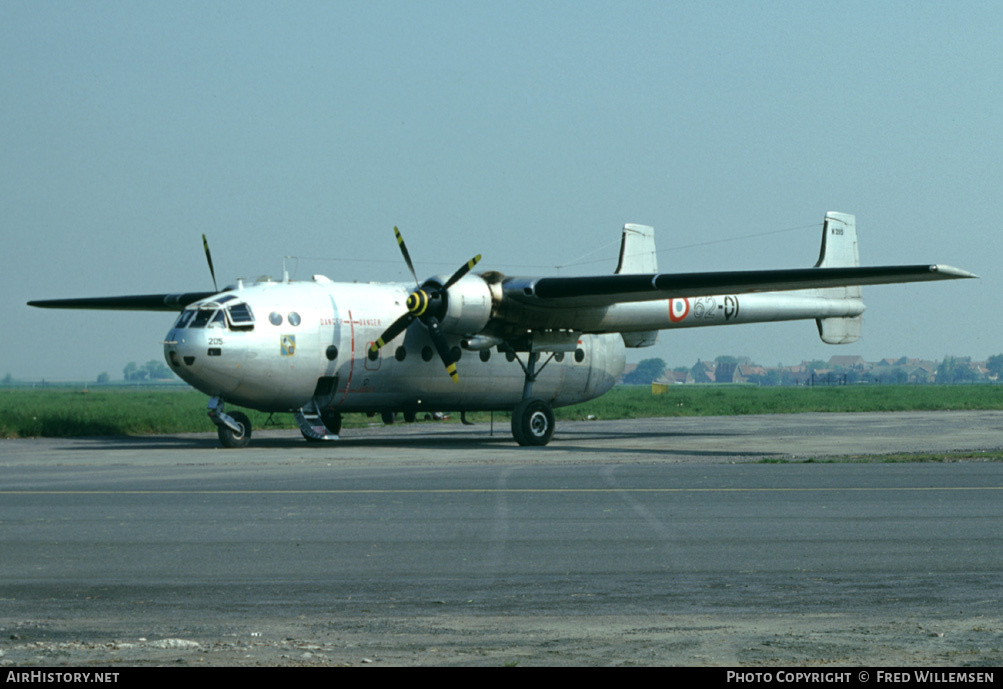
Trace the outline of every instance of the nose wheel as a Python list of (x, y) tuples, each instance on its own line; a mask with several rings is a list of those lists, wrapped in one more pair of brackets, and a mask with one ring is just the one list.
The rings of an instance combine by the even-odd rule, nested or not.
[(247, 446), (250, 442), (252, 430), (250, 421), (247, 416), (240, 412), (234, 412), (228, 415), (240, 429), (236, 430), (227, 425), (221, 425), (217, 426), (218, 437), (224, 448), (242, 448)]
[(224, 448), (242, 448), (247, 446), (250, 442), (252, 431), (251, 423), (247, 416), (240, 412), (226, 413), (224, 403), (219, 397), (214, 397), (209, 400), (207, 407), (208, 416), (217, 427), (217, 431), (220, 442)]

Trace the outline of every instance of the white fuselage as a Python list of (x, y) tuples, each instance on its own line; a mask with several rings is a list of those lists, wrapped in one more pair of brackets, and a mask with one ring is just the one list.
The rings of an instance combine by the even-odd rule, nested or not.
[[(335, 283), (319, 277), (310, 282), (258, 282), (189, 306), (166, 338), (165, 356), (175, 373), (205, 394), (261, 411), (292, 411), (307, 405), (315, 395), (329, 396), (329, 406), (340, 412), (375, 412), (389, 410), (467, 411), (512, 409), (523, 397), (525, 377), (521, 365), (496, 349), (463, 351), (457, 365), (460, 383), (450, 381), (423, 325), (416, 323), (385, 346), (374, 360), (368, 356), (369, 346), (405, 309), (408, 287), (400, 284)], [(576, 351), (559, 353), (541, 370), (533, 386), (533, 395), (556, 407), (580, 403), (608, 392), (624, 369), (624, 342), (619, 334), (581, 335)], [(236, 327), (224, 308), (247, 303), (253, 316), (253, 326)], [(449, 333), (449, 341), (459, 350), (460, 333)], [(215, 307), (225, 295), (235, 295), (231, 300)], [(542, 353), (541, 364), (551, 354)]]

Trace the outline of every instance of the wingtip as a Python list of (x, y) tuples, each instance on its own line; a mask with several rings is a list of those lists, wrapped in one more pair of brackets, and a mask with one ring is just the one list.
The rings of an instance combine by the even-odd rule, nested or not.
[(930, 266), (931, 272), (935, 272), (943, 276), (947, 279), (980, 279), (979, 275), (952, 266), (936, 264)]

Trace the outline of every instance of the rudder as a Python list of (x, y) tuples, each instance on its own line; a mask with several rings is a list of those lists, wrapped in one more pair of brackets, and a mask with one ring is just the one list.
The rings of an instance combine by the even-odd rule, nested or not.
[[(825, 217), (820, 254), (815, 268), (856, 267), (860, 265), (855, 219), (853, 215), (836, 212), (828, 212)], [(849, 344), (859, 340), (862, 326), (862, 316), (840, 317), (815, 319), (820, 337), (826, 344)], [(830, 299), (862, 299), (861, 286), (830, 288), (820, 290), (823, 297)]]

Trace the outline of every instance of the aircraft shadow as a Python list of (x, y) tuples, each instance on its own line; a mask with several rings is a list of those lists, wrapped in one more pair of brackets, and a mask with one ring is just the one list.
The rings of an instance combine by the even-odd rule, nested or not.
[[(113, 436), (78, 438), (60, 449), (77, 452), (103, 452), (111, 449), (158, 450), (201, 449), (218, 451), (237, 459), (243, 451), (251, 460), (256, 449), (293, 449), (301, 451), (336, 454), (339, 448), (351, 449), (366, 448), (392, 450), (404, 457), (407, 449), (452, 451), (490, 448), (515, 453), (535, 452), (589, 456), (706, 456), (760, 457), (775, 454), (765, 451), (673, 449), (673, 440), (684, 438), (721, 438), (742, 435), (724, 430), (709, 432), (666, 432), (615, 430), (561, 431), (560, 427), (551, 443), (546, 447), (524, 448), (517, 445), (506, 428), (496, 430), (492, 436), (486, 428), (449, 426), (440, 429), (404, 427), (398, 432), (381, 429), (374, 433), (360, 429), (361, 436), (352, 436), (353, 429), (347, 429), (339, 441), (321, 442), (307, 442), (295, 431), (265, 431), (253, 436), (250, 446), (244, 450), (226, 450), (220, 446), (215, 433), (148, 436)], [(590, 445), (601, 441), (601, 446)]]

